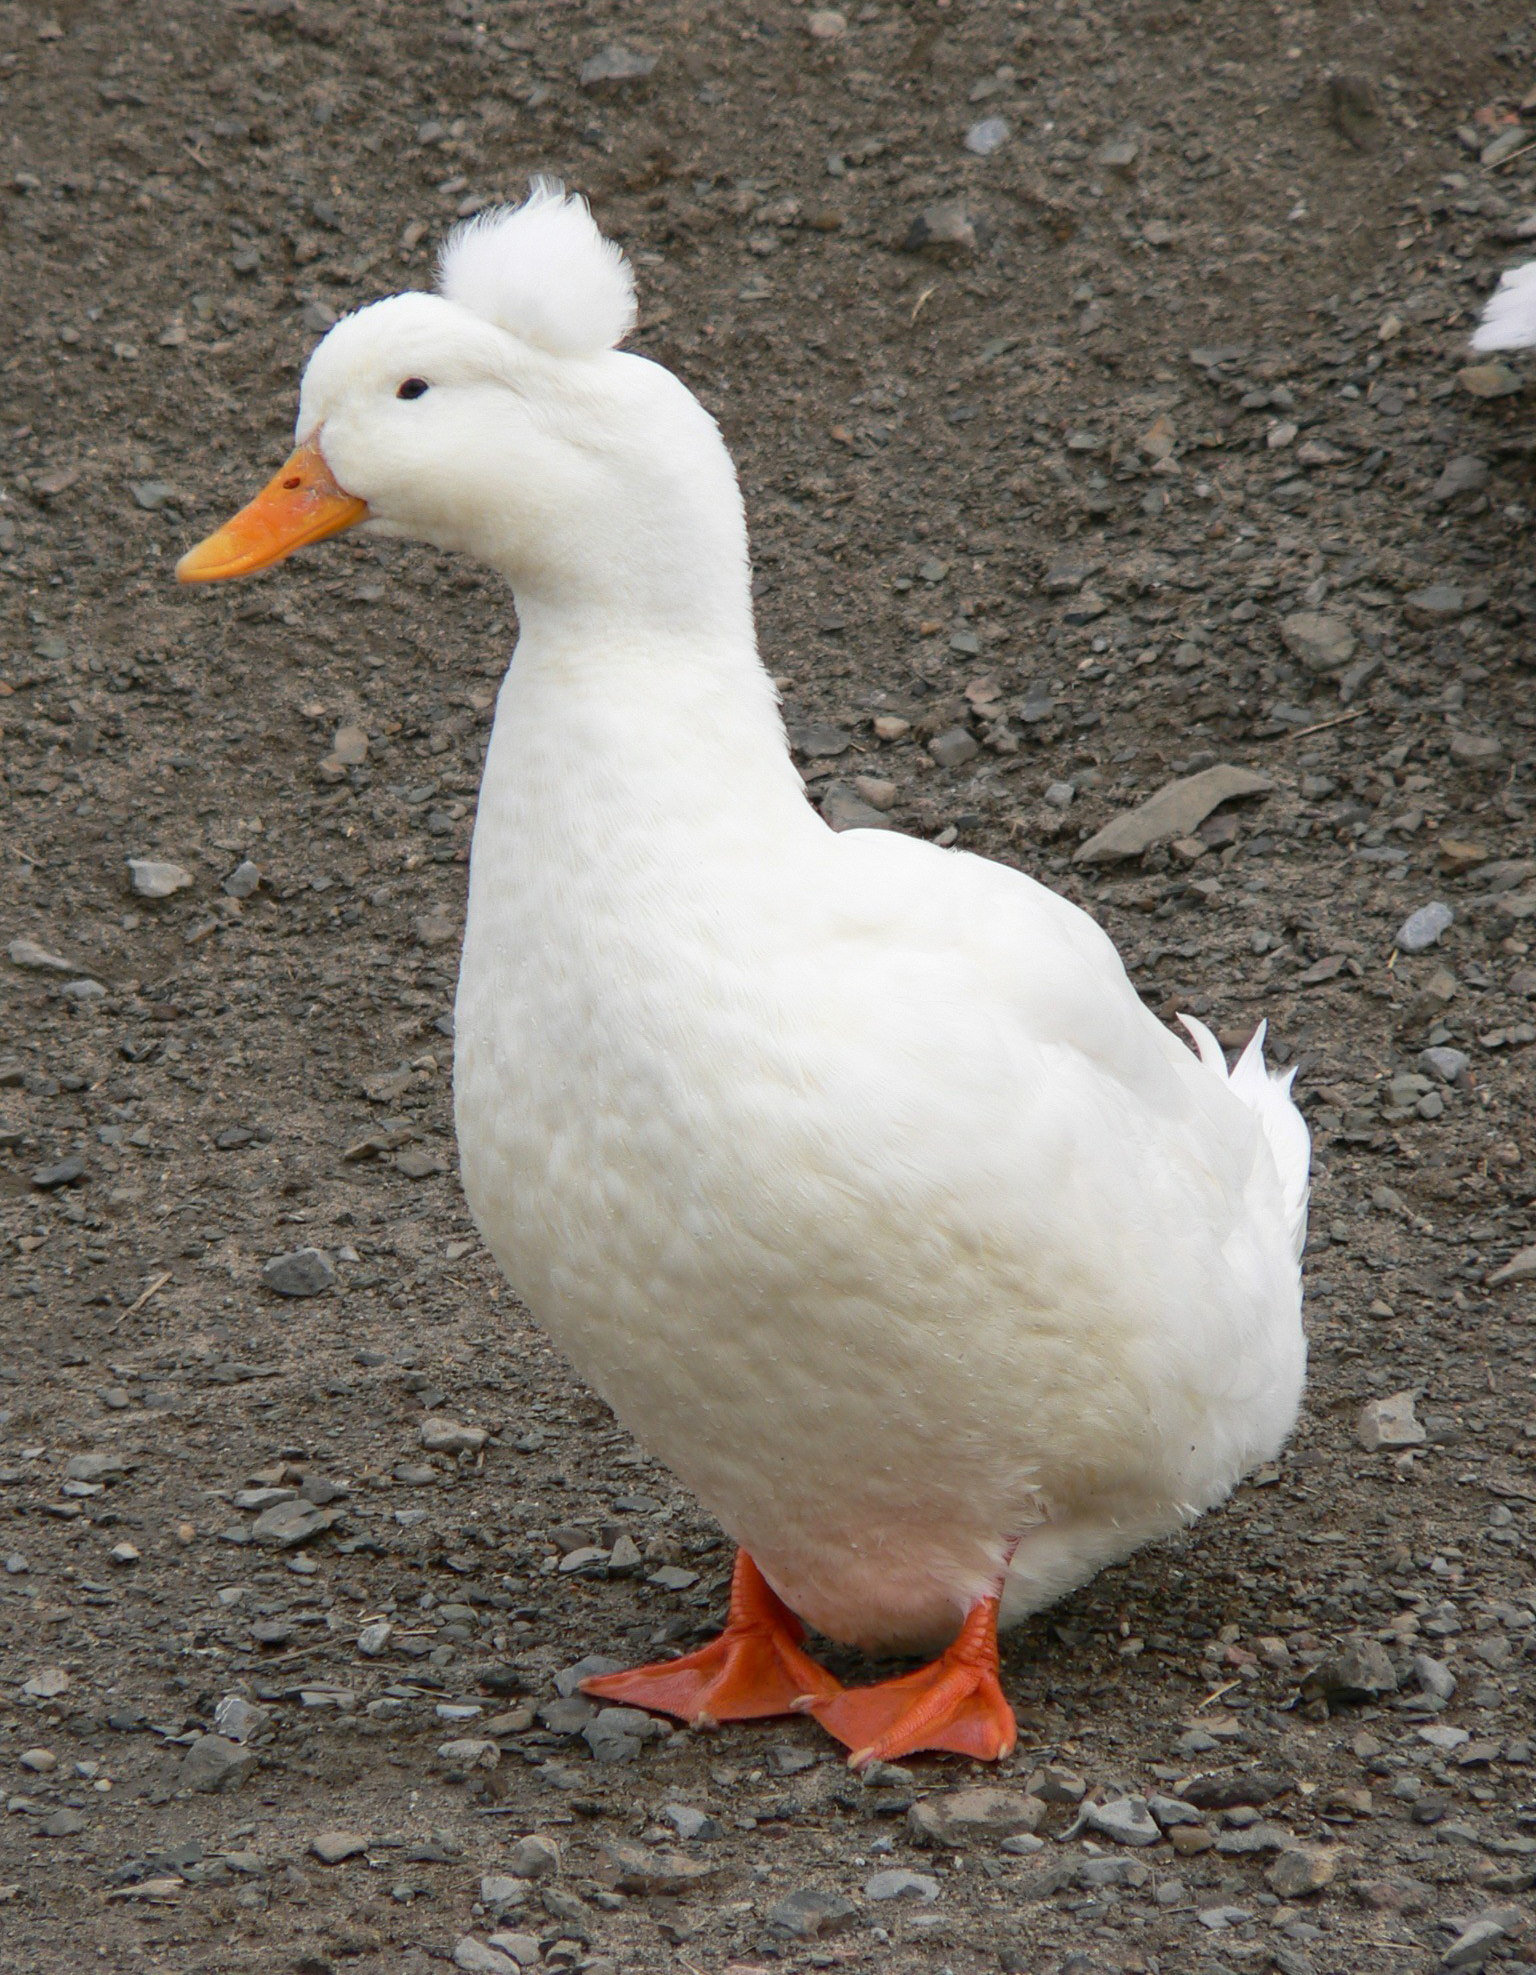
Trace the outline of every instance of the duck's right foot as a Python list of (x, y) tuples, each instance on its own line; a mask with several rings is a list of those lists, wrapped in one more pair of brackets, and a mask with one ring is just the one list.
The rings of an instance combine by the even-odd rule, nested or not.
[(845, 1689), (831, 1703), (818, 1703), (813, 1711), (820, 1724), (850, 1749), (849, 1765), (861, 1770), (878, 1761), (895, 1761), (919, 1751), (951, 1752), (986, 1761), (1001, 1760), (1015, 1747), (1016, 1719), (1000, 1685), (996, 1624), (999, 1600), (992, 1596), (973, 1607), (958, 1638), (937, 1660), (911, 1673), (863, 1688)]
[(719, 1636), (701, 1648), (676, 1659), (588, 1678), (580, 1688), (588, 1696), (663, 1713), (697, 1725), (810, 1711), (836, 1698), (843, 1691), (839, 1682), (800, 1648), (805, 1628), (771, 1588), (747, 1552), (737, 1552), (726, 1627)]

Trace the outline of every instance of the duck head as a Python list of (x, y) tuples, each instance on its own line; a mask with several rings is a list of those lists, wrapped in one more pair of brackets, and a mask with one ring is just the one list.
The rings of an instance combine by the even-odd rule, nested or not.
[(670, 371), (614, 347), (635, 323), (633, 281), (623, 254), (600, 234), (584, 202), (541, 180), (525, 204), (482, 215), (451, 236), (442, 253), (437, 292), (399, 293), (339, 321), (313, 352), (302, 379), (293, 455), (253, 502), (180, 560), (176, 575), (187, 584), (244, 576), (345, 528), (413, 539), (465, 553), (504, 572), (522, 603), (557, 594), (641, 608), (687, 587), (687, 565), (736, 568), (745, 587), (745, 539), (734, 472), (713, 420)]

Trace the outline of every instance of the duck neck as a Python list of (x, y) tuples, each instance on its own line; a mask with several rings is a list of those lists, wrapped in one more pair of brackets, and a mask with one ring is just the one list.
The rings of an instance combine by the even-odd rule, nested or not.
[(520, 640), (498, 704), (496, 761), (538, 769), (550, 799), (582, 800), (577, 785), (590, 763), (642, 813), (758, 805), (767, 827), (783, 826), (785, 807), (805, 810), (804, 790), (790, 760), (775, 690), (759, 659), (754, 627), (745, 521), (731, 462), (710, 427), (713, 445), (701, 448), (686, 474), (661, 465), (623, 501), (545, 545), (535, 560), (514, 550), (495, 559), (513, 586), (520, 626)]
[(518, 660), (531, 668), (553, 665), (565, 676), (592, 671), (608, 675), (624, 664), (623, 653), (645, 648), (687, 657), (688, 669), (742, 680), (761, 674), (750, 598), (744, 581), (738, 594), (718, 594), (719, 587), (674, 577), (670, 582), (649, 571), (634, 582), (610, 575), (591, 583), (550, 585), (514, 579), (512, 584), (519, 623)]
[(757, 652), (744, 536), (738, 508), (734, 532), (719, 515), (681, 537), (675, 529), (650, 531), (655, 554), (617, 554), (582, 579), (545, 582), (511, 571), (521, 634), (498, 703), (486, 781), (509, 791), (508, 819), (541, 808), (541, 829), (560, 828), (574, 844), (600, 816), (603, 828), (651, 832), (677, 846), (702, 834), (718, 839), (786, 832), (814, 819), (788, 750), (777, 694)]
[(603, 664), (616, 652), (635, 643), (712, 654), (716, 669), (753, 670), (757, 665), (744, 512), (730, 459), (711, 428), (701, 456), (645, 460), (646, 472), (607, 486), (575, 525), (541, 533), (534, 544), (515, 535), (493, 559), (514, 588), (526, 656), (561, 653), (563, 663)]

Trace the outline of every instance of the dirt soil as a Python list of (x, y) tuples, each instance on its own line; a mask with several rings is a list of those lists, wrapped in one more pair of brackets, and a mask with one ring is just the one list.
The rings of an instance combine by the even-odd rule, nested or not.
[[(1531, 364), (1463, 376), (1467, 328), (1500, 267), (1534, 251), (1536, 28), (1525, 4), (869, 4), (835, 17), (784, 4), (62, 0), (0, 7), (1, 716), (5, 778), (0, 1204), (6, 1245), (0, 1367), (0, 1964), (8, 1970), (424, 1975), (433, 1967), (622, 1970), (1400, 1971), (1535, 1960), (1536, 1257), (1499, 1276), (1535, 1240)], [(1004, 1654), (1022, 1742), (998, 1774), (926, 1758), (859, 1782), (809, 1723), (655, 1735), (556, 1695), (561, 1670), (698, 1639), (719, 1620), (730, 1555), (720, 1535), (534, 1332), (481, 1251), (454, 1177), (449, 1019), (477, 777), (513, 610), (493, 580), (428, 553), (341, 539), (241, 588), (178, 594), (173, 558), (250, 494), (284, 455), (303, 357), (337, 312), (429, 277), (443, 229), (538, 170), (580, 187), (638, 265), (642, 351), (677, 369), (718, 415), (741, 468), (754, 532), (762, 629), (813, 799), (1033, 870), (1103, 919), (1152, 1006), (1199, 1012), (1233, 1045), (1265, 1014), (1316, 1133), (1308, 1404), (1290, 1450), (1220, 1512), (1022, 1628)], [(1261, 770), (1273, 785), (1118, 863), (1076, 858), (1086, 839), (1165, 784), (1219, 762)], [(1454, 918), (1419, 950), (1398, 929), (1436, 901)]]

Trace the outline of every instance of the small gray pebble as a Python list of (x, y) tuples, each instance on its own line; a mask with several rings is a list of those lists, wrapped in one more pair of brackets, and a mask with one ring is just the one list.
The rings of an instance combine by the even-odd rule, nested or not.
[(1005, 145), (1011, 135), (1011, 127), (1007, 120), (999, 115), (983, 118), (967, 130), (964, 141), (965, 148), (974, 155), (981, 157), (990, 156)]
[(648, 79), (657, 66), (657, 57), (633, 51), (617, 45), (610, 45), (581, 64), (578, 79), (580, 87), (587, 91), (621, 90)]
[(661, 1816), (672, 1825), (682, 1839), (690, 1841), (710, 1841), (722, 1836), (722, 1827), (716, 1819), (697, 1808), (677, 1803), (669, 1803), (662, 1807)]
[(1105, 1803), (1083, 1805), (1080, 1822), (1083, 1826), (1116, 1842), (1139, 1847), (1158, 1843), (1161, 1833), (1145, 1800), (1139, 1797), (1128, 1797)]
[(563, 1699), (577, 1696), (582, 1682), (588, 1678), (623, 1671), (623, 1662), (604, 1655), (589, 1655), (567, 1667), (558, 1670), (553, 1677), (556, 1693)]
[(839, 1930), (851, 1924), (857, 1916), (857, 1906), (839, 1893), (815, 1887), (806, 1887), (791, 1892), (770, 1906), (765, 1917), (770, 1930), (805, 1939), (813, 1939)]
[(259, 887), (262, 881), (262, 873), (259, 866), (247, 859), (239, 863), (222, 882), (222, 890), (230, 896), (242, 900), (252, 895)]
[(1395, 944), (1405, 952), (1420, 952), (1433, 947), (1454, 922), (1454, 913), (1448, 905), (1440, 901), (1432, 901), (1413, 912), (1404, 922), (1397, 933)]
[[(621, 1707), (603, 1708), (580, 1731), (596, 1762), (607, 1764), (634, 1761), (646, 1741), (669, 1732), (665, 1724), (655, 1717), (638, 1710)], [(556, 1706), (571, 1704), (556, 1702)]]
[(251, 1703), (245, 1696), (236, 1693), (227, 1695), (218, 1703), (214, 1713), (215, 1730), (230, 1741), (238, 1743), (248, 1742), (270, 1719), (269, 1710)]
[(153, 859), (129, 858), (127, 864), (131, 886), (134, 892), (141, 897), (154, 900), (166, 898), (194, 884), (193, 875), (177, 863)]
[(927, 1905), (939, 1897), (940, 1883), (936, 1877), (900, 1868), (891, 1868), (872, 1875), (863, 1888), (866, 1898), (877, 1901), (908, 1897), (914, 1898)]

